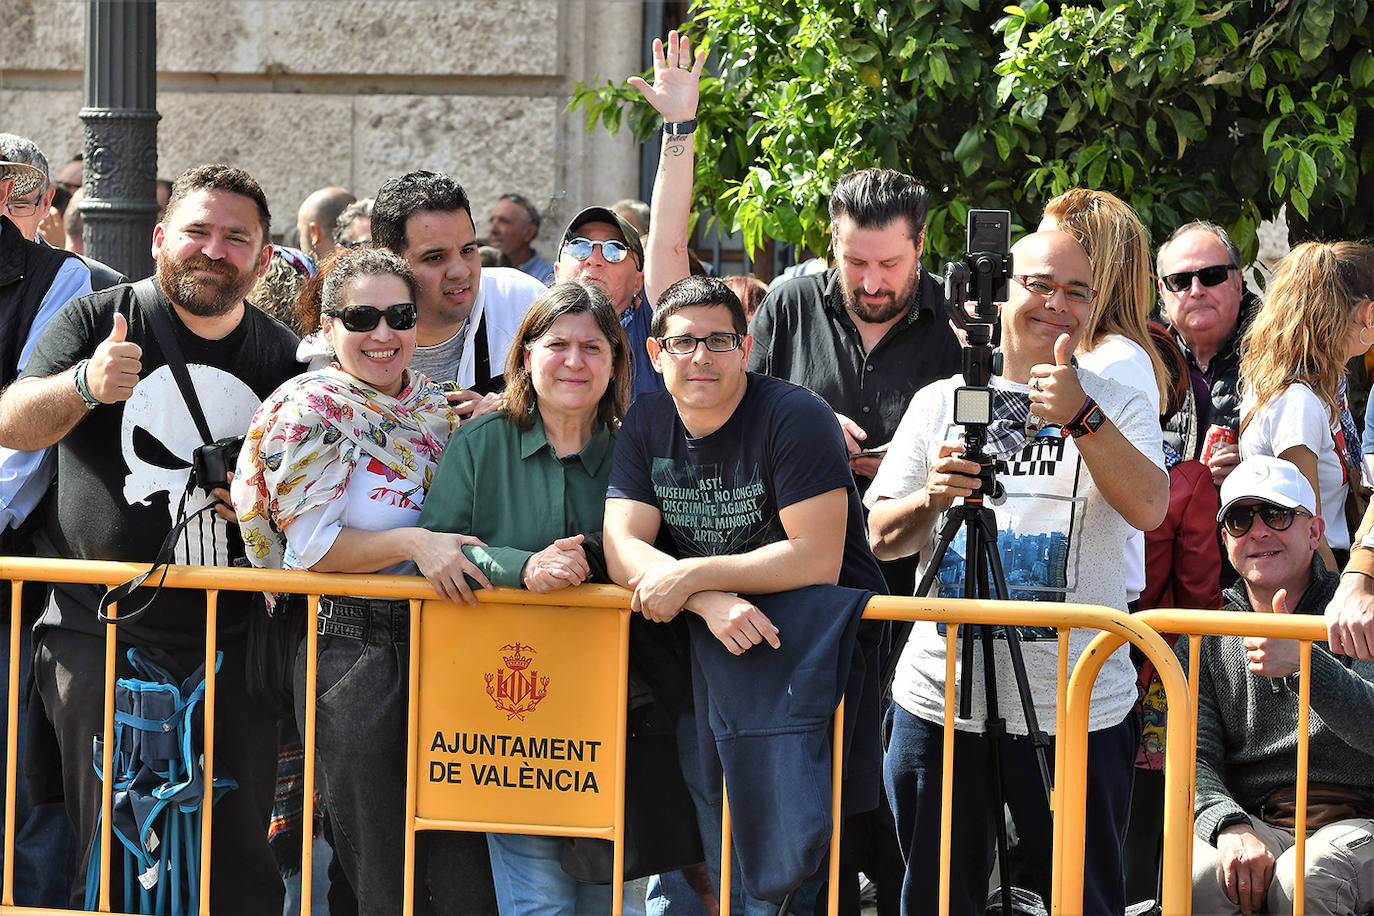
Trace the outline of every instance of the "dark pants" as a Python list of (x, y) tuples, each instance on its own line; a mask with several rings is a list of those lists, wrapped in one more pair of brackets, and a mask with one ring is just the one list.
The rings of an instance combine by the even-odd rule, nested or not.
[[(244, 650), (241, 640), (223, 640), (218, 648), (225, 654), (216, 683), (215, 768), (218, 775), (230, 774), (239, 784), (214, 805), (211, 874), (211, 908), (218, 913), (251, 916), (282, 912), (284, 887), (266, 838), (276, 774), (277, 723), (246, 695), (244, 680)], [(48, 717), (53, 724), (61, 754), (65, 804), (81, 847), (81, 859), (72, 891), (72, 904), (79, 908), (84, 904), (87, 868), (100, 812), (101, 781), (92, 764), (93, 739), (103, 728), (104, 640), (87, 634), (45, 627), (35, 633), (34, 677)], [(123, 903), (120, 845), (115, 844), (111, 857), (111, 903), (117, 910)], [(204, 662), (202, 648), (170, 651), (185, 675)], [(116, 659), (119, 676), (134, 674), (122, 647)]]
[[(316, 727), (317, 784), (330, 817), (334, 853), (357, 897), (360, 915), (392, 916), (400, 912), (403, 893), (408, 661), (408, 603), (348, 598), (328, 598), (321, 601), (321, 612), (333, 614), (318, 641)], [(495, 913), (496, 907), (485, 834), (423, 831), (417, 835), (416, 875), (423, 876), (415, 895), (417, 912), (468, 914)], [(297, 655), (295, 676), (298, 720), (303, 735), (306, 652)]]
[[(885, 779), (907, 872), (903, 886), (902, 916), (939, 912), (940, 823), (943, 729), (894, 705), (893, 731), (885, 762)], [(1083, 912), (1095, 914), (1124, 913), (1121, 850), (1129, 811), (1133, 765), (1139, 739), (1138, 719), (1131, 713), (1121, 724), (1089, 734)], [(988, 741), (979, 733), (955, 732), (950, 907), (951, 914), (983, 914), (996, 844), (996, 819), (1003, 815), (990, 803)], [(1004, 795), (1020, 840), (1020, 858), (1031, 876), (1027, 884), (1049, 904), (1052, 863), (1052, 823), (1033, 747), (1025, 736), (1007, 736), (1002, 739), (1001, 754)], [(1048, 760), (1053, 767), (1053, 737)]]
[[(75, 867), (75, 842), (66, 812), (60, 801), (32, 802), (22, 758), (29, 738), (27, 723), (30, 700), (30, 673), (33, 650), (30, 617), (27, 613), (22, 623), (19, 656), (18, 744), (21, 758), (16, 768), (16, 803), (14, 849), (14, 900), (17, 905), (59, 908), (67, 905)], [(10, 663), (9, 619), (6, 614), (0, 621), (0, 676), (7, 680)], [(46, 590), (39, 584), (30, 582), (24, 590), (24, 602), (27, 608), (33, 596), (40, 604)], [(9, 609), (10, 591), (8, 581), (0, 589), (0, 607)], [(7, 722), (0, 712), (0, 728)], [(4, 749), (0, 746), (0, 761), (4, 760)]]

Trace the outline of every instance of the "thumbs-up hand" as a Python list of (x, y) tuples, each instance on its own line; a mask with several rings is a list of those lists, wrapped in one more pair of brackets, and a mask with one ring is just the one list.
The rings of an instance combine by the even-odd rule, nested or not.
[(92, 395), (103, 403), (114, 403), (128, 400), (139, 380), (142, 350), (139, 345), (126, 340), (128, 326), (126, 317), (116, 311), (111, 333), (99, 344), (86, 367), (86, 384)]
[[(1294, 639), (1248, 637), (1244, 640), (1247, 653), (1248, 669), (1255, 674), (1273, 678), (1282, 677), (1297, 671), (1299, 667), (1299, 642)], [(1273, 597), (1271, 611), (1276, 614), (1290, 614), (1292, 609), (1288, 606), (1286, 589), (1278, 589)]]
[(1073, 420), (1082, 408), (1087, 397), (1078, 379), (1077, 372), (1071, 364), (1072, 352), (1071, 339), (1068, 334), (1061, 334), (1054, 343), (1054, 364), (1036, 364), (1031, 368), (1030, 391), (1031, 410), (1048, 424), (1063, 426)]

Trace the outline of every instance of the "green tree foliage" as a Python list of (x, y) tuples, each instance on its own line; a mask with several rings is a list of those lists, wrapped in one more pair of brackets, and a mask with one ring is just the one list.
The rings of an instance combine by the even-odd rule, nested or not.
[[(842, 173), (878, 164), (920, 176), (933, 193), (927, 249), (934, 257), (958, 255), (968, 206), (1009, 208), (1020, 227), (1034, 226), (1046, 200), (1075, 185), (1110, 190), (1133, 203), (1158, 240), (1187, 218), (1207, 218), (1231, 227), (1243, 251), (1254, 254), (1258, 222), (1288, 203), (1299, 237), (1359, 237), (1371, 231), (1374, 175), (1374, 69), (1366, 0), (1231, 0), (1114, 0), (1083, 6), (1028, 0), (1001, 9), (976, 0), (695, 0), (687, 30), (712, 50), (713, 77), (704, 81), (697, 139), (696, 199), (755, 249), (767, 238), (824, 249), (828, 193)], [(589, 128), (627, 125), (642, 139), (659, 127), (653, 111), (632, 89), (608, 84), (578, 87), (572, 105), (586, 110)]]

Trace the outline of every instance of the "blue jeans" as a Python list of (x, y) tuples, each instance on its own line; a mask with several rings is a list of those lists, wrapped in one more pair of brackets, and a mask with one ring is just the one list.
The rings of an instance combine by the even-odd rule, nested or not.
[[(902, 891), (902, 916), (938, 912), (943, 726), (925, 721), (894, 704), (892, 733), (884, 765), (886, 786), (896, 822), (899, 843), (907, 869)], [(1089, 734), (1083, 912), (1097, 914), (1123, 913), (1125, 906), (1121, 853), (1129, 811), (1135, 755), (1139, 744), (1139, 722), (1132, 712), (1119, 724)], [(995, 849), (997, 812), (991, 802), (988, 742), (982, 734), (955, 731), (950, 908), (953, 914), (983, 914)], [(1030, 873), (1029, 887), (1049, 903), (1052, 862), (1052, 822), (1033, 747), (1026, 736), (1003, 736), (1001, 750), (1004, 796), (1020, 839), (1019, 854)], [(1046, 752), (1053, 767), (1054, 736)]]
[(601, 885), (580, 881), (566, 874), (560, 866), (561, 838), (531, 835), (487, 834), (493, 880), (501, 916), (604, 916), (611, 911), (612, 885)]
[[(720, 883), (720, 854), (722, 837), (720, 815), (708, 802), (700, 758), (696, 726), (693, 714), (690, 710), (678, 720), (677, 734), (680, 760), (684, 779), (695, 803), (698, 825), (713, 888), (719, 893)], [(646, 913), (695, 916), (703, 911), (699, 899), (678, 873), (651, 878), (646, 904)], [(732, 855), (732, 869), (730, 913), (734, 916), (775, 916), (780, 901), (764, 901), (749, 896), (744, 890), (743, 879), (736, 859)], [(811, 916), (821, 880), (804, 883), (795, 893), (789, 912), (793, 916)]]

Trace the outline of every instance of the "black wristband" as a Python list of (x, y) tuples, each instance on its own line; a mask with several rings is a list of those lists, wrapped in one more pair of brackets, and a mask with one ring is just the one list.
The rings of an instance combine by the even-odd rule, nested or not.
[(678, 122), (664, 122), (663, 129), (665, 135), (672, 136), (684, 136), (692, 134), (696, 129), (697, 123), (695, 119)]

